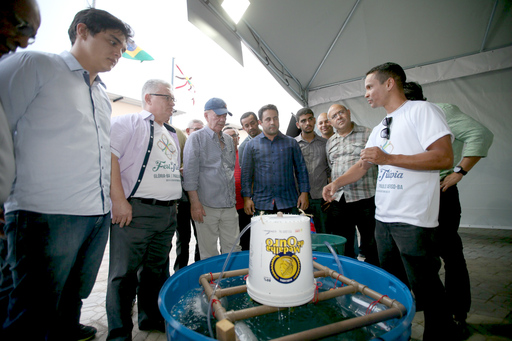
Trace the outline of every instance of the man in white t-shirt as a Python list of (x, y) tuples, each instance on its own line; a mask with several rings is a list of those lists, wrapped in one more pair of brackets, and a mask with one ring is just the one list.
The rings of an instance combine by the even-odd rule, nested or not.
[(386, 63), (373, 68), (367, 73), (365, 81), (366, 97), (372, 108), (384, 107), (387, 114), (381, 124), (374, 128), (369, 138), (365, 149), (361, 153), (361, 159), (344, 174), (323, 189), (324, 200), (331, 201), (336, 190), (361, 178), (374, 163), (379, 166), (375, 198), (376, 208), (376, 228), (375, 233), (381, 266), (410, 286), (415, 296), (418, 311), (425, 310), (425, 323), (424, 340), (443, 339), (456, 340), (453, 319), (444, 307), (446, 303), (444, 288), (438, 274), (440, 262), (433, 249), (432, 238), (434, 229), (438, 224), (439, 194), (439, 170), (449, 168), (454, 160), (451, 144), (452, 135), (443, 114), (438, 107), (427, 102), (415, 101), (407, 101), (403, 89), (406, 79), (405, 72), (397, 63)]
[(137, 291), (138, 315), (139, 330), (164, 330), (164, 321), (158, 309), (158, 292), (169, 275), (169, 270), (165, 269), (173, 235), (176, 229), (176, 202), (182, 195), (180, 171), (180, 147), (176, 131), (167, 123), (172, 115), (174, 108), (174, 100), (170, 84), (161, 80), (148, 80), (142, 88), (143, 111), (136, 113), (112, 118), (111, 136), (112, 166), (111, 196), (112, 204), (112, 223), (110, 235), (110, 254), (109, 275), (106, 302), (109, 332), (107, 340), (131, 340), (132, 328), (131, 307)]

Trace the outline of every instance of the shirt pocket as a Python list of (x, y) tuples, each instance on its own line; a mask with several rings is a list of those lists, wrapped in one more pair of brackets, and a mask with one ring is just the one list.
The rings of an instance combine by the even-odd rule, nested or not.
[(365, 144), (359, 143), (353, 143), (346, 146), (346, 153), (355, 157), (360, 157), (360, 155), (362, 151), (365, 147)]
[(272, 156), (272, 151), (270, 150), (264, 150), (264, 148), (256, 148), (254, 149), (253, 150), (253, 165), (257, 165), (259, 169), (259, 171), (263, 173), (270, 172), (272, 168), (273, 159)]
[(230, 170), (234, 170), (236, 161), (236, 154), (234, 154), (234, 150), (224, 150), (222, 156), (222, 162), (224, 166), (225, 164), (226, 169)]

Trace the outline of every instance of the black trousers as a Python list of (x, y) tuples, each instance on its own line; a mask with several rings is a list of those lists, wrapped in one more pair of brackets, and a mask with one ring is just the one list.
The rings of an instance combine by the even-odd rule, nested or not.
[(348, 240), (345, 246), (345, 256), (356, 258), (354, 247), (356, 232), (356, 225), (361, 236), (360, 251), (366, 258), (366, 262), (379, 266), (378, 254), (375, 239), (375, 206), (374, 197), (360, 200), (355, 202), (347, 203), (343, 194), (339, 202), (333, 201), (328, 209), (327, 230), (328, 233), (342, 236)]
[(441, 192), (440, 200), (439, 225), (435, 230), (434, 239), (440, 255), (444, 262), (445, 274), (445, 287), (451, 311), (454, 316), (460, 320), (465, 320), (470, 309), (471, 303), (471, 299), (470, 280), (466, 262), (463, 253), (463, 244), (458, 232), (461, 216), (461, 209), (458, 189), (456, 185), (448, 188), (446, 192)]
[[(197, 235), (195, 223), (191, 218), (190, 203), (188, 200), (180, 200), (177, 213), (177, 232), (176, 253), (177, 257), (173, 267), (175, 272), (182, 268), (186, 267), (188, 265), (189, 257), (191, 233), (191, 224), (197, 242)], [(200, 259), (199, 249), (196, 243), (194, 254), (194, 261), (199, 261)]]

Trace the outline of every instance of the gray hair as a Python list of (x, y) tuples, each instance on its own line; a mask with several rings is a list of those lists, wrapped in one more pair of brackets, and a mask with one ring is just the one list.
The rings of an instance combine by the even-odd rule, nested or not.
[(204, 126), (204, 125), (203, 121), (202, 121), (198, 119), (194, 119), (192, 120), (188, 123), (188, 127), (186, 128), (193, 128), (193, 126), (195, 123), (199, 123)]
[(147, 81), (146, 82), (142, 89), (142, 107), (145, 108), (146, 106), (145, 95), (150, 93), (154, 93), (158, 91), (159, 87), (162, 86), (169, 88), (171, 88), (171, 85), (167, 82), (163, 80), (157, 79), (151, 79)]
[(225, 126), (222, 130), (224, 133), (227, 130), (234, 130), (236, 132), (237, 136), (239, 136), (238, 129), (235, 127), (229, 125)]

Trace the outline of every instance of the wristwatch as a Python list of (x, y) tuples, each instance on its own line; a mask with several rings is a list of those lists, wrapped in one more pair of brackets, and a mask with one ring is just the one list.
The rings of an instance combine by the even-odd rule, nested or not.
[(467, 170), (466, 172), (462, 167), (459, 166), (455, 166), (457, 167), (454, 167), (454, 171), (455, 173), (459, 173), (463, 175), (463, 176), (467, 174)]

